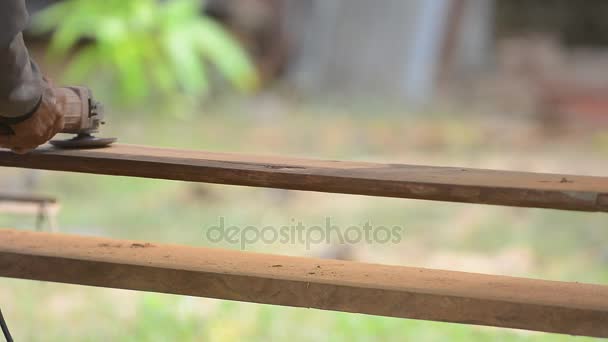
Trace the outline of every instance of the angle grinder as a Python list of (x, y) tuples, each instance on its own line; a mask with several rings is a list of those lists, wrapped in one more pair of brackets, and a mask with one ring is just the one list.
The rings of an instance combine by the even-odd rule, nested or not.
[(54, 89), (58, 101), (58, 105), (64, 117), (64, 129), (59, 133), (76, 134), (73, 138), (65, 140), (51, 140), (49, 143), (58, 148), (69, 149), (96, 148), (109, 146), (117, 140), (116, 138), (102, 138), (93, 136), (93, 134), (98, 132), (101, 125), (105, 124), (104, 119), (104, 109), (102, 104), (93, 98), (91, 90), (86, 87), (75, 86), (73, 87), (63, 87)]

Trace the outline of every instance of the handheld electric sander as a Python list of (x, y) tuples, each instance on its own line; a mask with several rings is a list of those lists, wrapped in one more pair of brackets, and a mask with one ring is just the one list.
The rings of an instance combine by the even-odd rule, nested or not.
[(58, 148), (69, 148), (73, 149), (84, 148), (97, 148), (109, 146), (117, 140), (116, 138), (102, 138), (93, 136), (93, 133), (97, 133), (101, 125), (105, 124), (104, 119), (104, 109), (102, 104), (93, 98), (91, 90), (86, 87), (75, 86), (73, 87), (63, 87), (54, 89), (58, 102), (59, 109), (63, 115), (65, 124), (63, 130), (59, 133), (77, 134), (72, 139), (64, 140), (51, 140), (49, 143)]

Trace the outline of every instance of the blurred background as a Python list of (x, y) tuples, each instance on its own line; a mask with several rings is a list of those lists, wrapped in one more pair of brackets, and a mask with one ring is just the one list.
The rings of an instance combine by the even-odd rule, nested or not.
[[(28, 46), (44, 71), (59, 84), (87, 84), (106, 105), (109, 120), (103, 134), (118, 137), (121, 143), (218, 151), (396, 163), (470, 167), (605, 176), (608, 169), (608, 4), (602, 0), (378, 0), (105, 0), (29, 0), (33, 23), (27, 33)], [(403, 241), (395, 245), (318, 245), (309, 250), (299, 244), (253, 245), (255, 251), (560, 280), (608, 284), (608, 216), (599, 214), (380, 198), (11, 169), (0, 169), (0, 226), (24, 229), (53, 229), (66, 233), (238, 249), (240, 245), (216, 244), (206, 240), (206, 231), (223, 217), (231, 225), (281, 226), (295, 219), (309, 225), (323, 224), (327, 216), (338, 226), (372, 224), (404, 227)], [(446, 340), (557, 341), (575, 338), (511, 330), (366, 316), (185, 297), (5, 279), (0, 279), (0, 303), (14, 334), (21, 341), (204, 341), (278, 340), (305, 341)], [(29, 197), (30, 201), (9, 201), (10, 193)]]

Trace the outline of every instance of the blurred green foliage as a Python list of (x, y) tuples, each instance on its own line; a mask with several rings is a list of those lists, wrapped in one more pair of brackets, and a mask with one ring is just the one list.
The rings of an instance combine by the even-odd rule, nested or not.
[[(201, 14), (201, 0), (174, 0), (170, 1), (148, 0), (109, 0), (101, 1), (79, 0), (68, 0), (56, 4), (41, 12), (35, 21), (34, 29), (40, 33), (53, 32), (50, 53), (54, 57), (71, 57), (65, 77), (70, 82), (94, 81), (106, 86), (118, 100), (134, 103), (160, 95), (174, 95), (180, 92), (197, 96), (205, 95), (209, 90), (212, 77), (208, 67), (212, 66), (237, 89), (243, 91), (253, 90), (257, 85), (256, 71), (245, 52), (234, 38), (216, 21)], [(80, 42), (86, 43), (77, 47)]]

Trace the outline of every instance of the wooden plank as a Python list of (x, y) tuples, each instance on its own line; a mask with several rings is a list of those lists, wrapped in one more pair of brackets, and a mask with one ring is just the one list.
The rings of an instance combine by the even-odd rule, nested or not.
[(7, 277), (215, 298), (240, 301), (397, 317), (514, 328), (579, 335), (608, 337), (608, 286), (559, 282), (426, 269), (262, 254), (99, 238), (7, 230), (0, 230), (0, 276)]
[(0, 166), (16, 167), (177, 180), (338, 193), (459, 202), (588, 211), (608, 211), (608, 177), (599, 177), (440, 167), (304, 159), (179, 150), (127, 145), (116, 145), (110, 148), (90, 150), (59, 150), (51, 148), (41, 148), (30, 154), (21, 156), (5, 150), (0, 151)]

